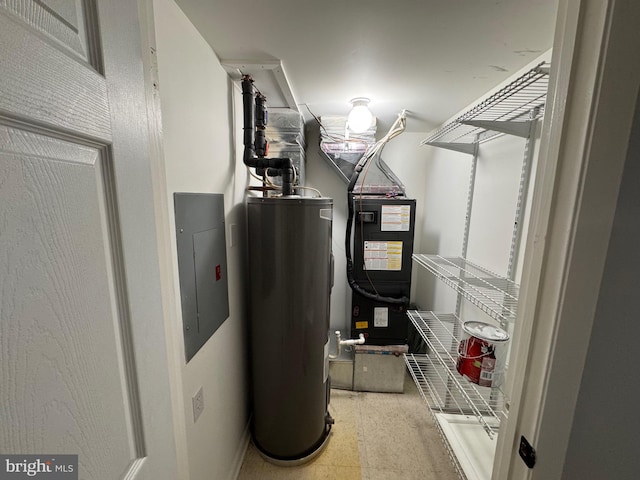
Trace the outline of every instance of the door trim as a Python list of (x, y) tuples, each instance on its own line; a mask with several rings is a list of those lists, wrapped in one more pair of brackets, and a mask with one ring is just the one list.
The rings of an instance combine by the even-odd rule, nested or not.
[[(520, 324), (515, 338), (517, 354), (511, 363), (510, 370), (515, 379), (509, 418), (500, 433), (492, 479), (538, 479), (561, 478), (588, 347), (626, 153), (640, 78), (640, 59), (635, 58), (628, 45), (639, 45), (640, 37), (635, 20), (640, 14), (640, 6), (630, 1), (566, 0), (560, 2), (554, 47), (549, 97), (543, 128), (539, 169), (536, 180), (523, 274), (518, 320)], [(538, 450), (538, 462), (534, 469), (527, 469), (518, 454), (520, 435), (524, 435)]]
[(140, 478), (178, 478), (176, 459), (176, 441), (174, 427), (175, 414), (172, 408), (165, 316), (163, 306), (160, 263), (152, 177), (153, 161), (150, 150), (149, 128), (141, 31), (141, 20), (137, 2), (122, 1), (96, 2), (102, 29), (103, 60), (109, 99), (113, 139), (112, 154), (118, 158), (113, 170), (116, 192), (125, 278), (127, 286), (127, 303), (131, 320), (131, 341), (135, 358), (136, 377), (141, 410), (145, 456), (138, 468)]

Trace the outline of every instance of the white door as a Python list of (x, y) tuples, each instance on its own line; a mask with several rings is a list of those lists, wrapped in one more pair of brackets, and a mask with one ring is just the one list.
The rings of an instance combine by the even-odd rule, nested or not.
[[(637, 421), (631, 409), (621, 409), (617, 397), (630, 398), (629, 403), (638, 402), (632, 394), (637, 374), (614, 384), (626, 372), (624, 363), (613, 363), (609, 357), (589, 358), (591, 347), (600, 347), (609, 337), (592, 334), (607, 255), (640, 84), (640, 57), (635, 53), (640, 45), (640, 31), (636, 22), (640, 15), (640, 3), (633, 0), (560, 0), (548, 99), (545, 112), (540, 161), (537, 174), (518, 311), (517, 352), (509, 367), (515, 383), (508, 420), (501, 425), (492, 479), (539, 480), (585, 478), (604, 478), (597, 473), (619, 457), (611, 454), (618, 449), (613, 441), (620, 432), (637, 436)], [(590, 412), (604, 428), (599, 432), (589, 431), (588, 440), (571, 445), (573, 428), (580, 433), (576, 406), (585, 401), (582, 382), (595, 372), (585, 372), (585, 364), (595, 359), (607, 373), (615, 369), (617, 373), (598, 386), (611, 397), (611, 412), (593, 407)], [(537, 451), (534, 468), (528, 468), (518, 454), (522, 435)], [(621, 331), (610, 321), (608, 334), (633, 338), (633, 330)], [(576, 459), (582, 460), (583, 475), (573, 475)], [(607, 479), (639, 478), (622, 475), (610, 470)], [(619, 279), (629, 293), (638, 283)], [(621, 350), (620, 344), (609, 342), (605, 350)], [(593, 450), (595, 437), (605, 449)], [(635, 360), (634, 352), (622, 348), (629, 358)], [(630, 417), (617, 423), (611, 419)], [(627, 431), (615, 430), (621, 424)], [(628, 465), (622, 465), (622, 471), (631, 469)], [(624, 448), (623, 455), (635, 446)], [(591, 461), (599, 468), (590, 468)]]
[(80, 479), (177, 479), (164, 330), (158, 274), (158, 262), (150, 177), (137, 4), (128, 0), (0, 0), (0, 454), (78, 454)]

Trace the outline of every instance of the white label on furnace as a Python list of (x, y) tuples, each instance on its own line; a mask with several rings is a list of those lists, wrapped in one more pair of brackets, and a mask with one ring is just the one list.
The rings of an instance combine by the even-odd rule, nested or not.
[(374, 327), (388, 327), (388, 307), (374, 307)]
[(382, 205), (381, 222), (381, 231), (409, 231), (410, 223), (411, 205)]
[(402, 267), (402, 254), (403, 242), (399, 241), (364, 241), (364, 269), (371, 271), (375, 270), (394, 271), (400, 271)]

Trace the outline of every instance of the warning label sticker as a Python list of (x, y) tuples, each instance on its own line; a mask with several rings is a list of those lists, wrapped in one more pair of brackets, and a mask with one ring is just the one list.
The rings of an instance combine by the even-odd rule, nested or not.
[(369, 270), (400, 271), (402, 267), (402, 255), (403, 241), (364, 241), (364, 266), (365, 270)]
[(389, 323), (388, 308), (386, 307), (374, 307), (374, 327), (388, 327)]
[(382, 205), (381, 222), (381, 231), (409, 231), (411, 207), (410, 205)]

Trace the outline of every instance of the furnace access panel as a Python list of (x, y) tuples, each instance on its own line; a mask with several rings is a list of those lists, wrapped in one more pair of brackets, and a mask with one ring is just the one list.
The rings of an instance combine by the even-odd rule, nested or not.
[[(415, 214), (416, 200), (401, 197), (391, 198), (371, 196), (367, 197), (353, 196), (355, 210), (353, 245), (354, 278), (359, 285), (367, 291), (385, 296), (398, 297), (410, 297)], [(352, 309), (351, 336), (355, 338), (362, 332), (367, 338), (367, 343), (382, 345), (406, 343), (408, 323), (406, 312), (409, 303), (392, 305), (370, 300), (354, 292), (352, 296)]]

